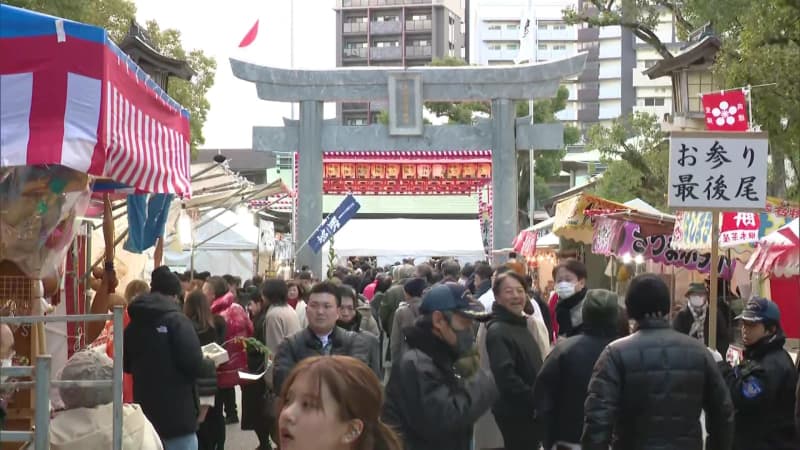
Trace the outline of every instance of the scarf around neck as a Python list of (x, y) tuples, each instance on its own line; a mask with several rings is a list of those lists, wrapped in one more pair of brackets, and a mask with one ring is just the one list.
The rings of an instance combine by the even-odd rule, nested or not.
[(693, 318), (694, 319), (689, 331), (689, 336), (695, 337), (702, 342), (705, 342), (704, 330), (705, 326), (705, 321), (708, 309), (708, 303), (705, 304), (699, 307), (694, 307), (689, 302), (688, 306)]

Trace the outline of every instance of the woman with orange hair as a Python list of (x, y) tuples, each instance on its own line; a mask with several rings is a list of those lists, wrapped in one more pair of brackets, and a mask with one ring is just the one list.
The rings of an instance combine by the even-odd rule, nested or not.
[(345, 356), (319, 356), (305, 359), (295, 366), (284, 383), (279, 400), (279, 428), (280, 446), (281, 450), (301, 450), (305, 449), (328, 450), (402, 450), (402, 445), (398, 436), (380, 419), (383, 403), (383, 394), (379, 380), (372, 370), (362, 362), (354, 358)]

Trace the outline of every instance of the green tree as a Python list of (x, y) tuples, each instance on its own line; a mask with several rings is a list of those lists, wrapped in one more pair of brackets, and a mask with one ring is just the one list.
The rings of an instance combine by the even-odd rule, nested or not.
[[(673, 58), (672, 51), (660, 40), (654, 31), (662, 12), (672, 13), (682, 38), (706, 24), (711, 24), (716, 35), (721, 38), (723, 46), (715, 61), (714, 72), (722, 88), (775, 83), (776, 86), (752, 89), (753, 121), (770, 135), (771, 164), (769, 169), (768, 192), (778, 197), (793, 198), (800, 194), (800, 154), (797, 150), (800, 146), (800, 78), (796, 74), (796, 69), (800, 64), (800, 3), (796, 0), (684, 0), (679, 2), (670, 0), (588, 0), (581, 11), (571, 7), (563, 12), (565, 20), (570, 23), (583, 23), (592, 26), (605, 26), (618, 25), (629, 29), (638, 37), (658, 51), (664, 59)], [(791, 167), (794, 177), (788, 177), (786, 166)]]
[[(207, 93), (213, 84), (216, 65), (215, 59), (206, 56), (202, 50), (186, 51), (181, 44), (179, 31), (172, 29), (161, 30), (155, 21), (151, 21), (146, 24), (148, 32), (155, 45), (166, 55), (187, 61), (196, 74), (191, 81), (171, 79), (168, 88), (168, 94), (190, 112), (191, 141), (192, 155), (196, 155), (197, 148), (205, 142), (202, 131), (210, 105), (206, 98)], [(112, 40), (120, 42), (127, 32), (131, 22), (135, 18), (136, 8), (134, 2), (130, 0), (3, 0), (8, 4), (76, 21), (100, 26), (107, 30)]]
[(609, 128), (597, 124), (588, 130), (586, 148), (590, 151), (599, 151), (607, 169), (595, 188), (597, 194), (607, 199), (622, 202), (638, 197), (661, 210), (666, 210), (666, 197), (668, 178), (668, 162), (669, 148), (666, 134), (662, 132), (656, 116), (642, 113), (635, 113), (614, 120)]

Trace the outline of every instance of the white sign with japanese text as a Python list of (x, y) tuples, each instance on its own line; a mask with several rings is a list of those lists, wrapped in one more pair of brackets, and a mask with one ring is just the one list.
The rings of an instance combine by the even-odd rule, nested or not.
[(688, 210), (712, 210), (743, 211), (764, 210), (767, 202), (767, 175), (768, 141), (767, 133), (711, 132), (672, 132), (670, 139), (669, 179), (668, 190), (668, 206), (673, 209)]

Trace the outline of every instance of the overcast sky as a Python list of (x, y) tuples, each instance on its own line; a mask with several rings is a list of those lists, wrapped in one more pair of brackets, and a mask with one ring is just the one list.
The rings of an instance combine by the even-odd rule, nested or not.
[[(283, 117), (292, 114), (289, 105), (258, 100), (254, 84), (235, 78), (232, 74), (229, 61), (231, 57), (269, 66), (290, 68), (292, 64), (289, 36), (292, 22), (294, 23), (294, 68), (322, 69), (335, 67), (335, 16), (333, 0), (231, 0), (213, 1), (181, 0), (134, 0), (137, 7), (137, 20), (142, 23), (155, 18), (162, 28), (175, 28), (181, 31), (183, 47), (187, 50), (198, 48), (217, 60), (216, 82), (207, 95), (211, 106), (204, 128), (205, 148), (250, 148), (252, 144), (252, 126), (257, 125), (281, 125)], [(258, 35), (255, 42), (245, 49), (239, 49), (238, 44), (256, 20), (260, 19)], [(326, 104), (326, 116), (335, 116), (335, 108)], [(290, 12), (294, 4), (294, 21)]]

